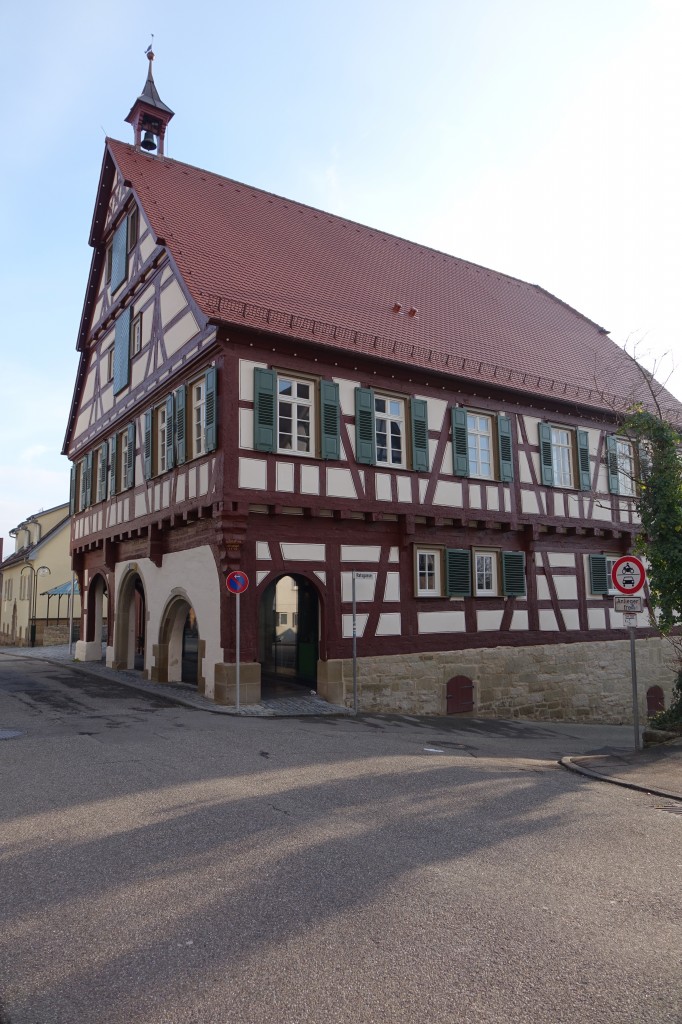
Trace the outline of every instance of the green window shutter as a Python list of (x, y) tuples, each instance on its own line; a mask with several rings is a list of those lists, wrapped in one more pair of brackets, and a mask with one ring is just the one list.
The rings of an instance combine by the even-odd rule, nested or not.
[(355, 391), (355, 419), (356, 461), (363, 464), (374, 465), (376, 461), (375, 408), (374, 399), (374, 393), (372, 389), (357, 387)]
[(254, 371), (254, 446), (256, 450), (267, 452), (275, 452), (277, 447), (276, 430), (276, 373), (272, 370), (257, 367)]
[(459, 407), (451, 407), (452, 434), (453, 462), (453, 475), (467, 477), (469, 474), (468, 444), (467, 427), (467, 410)]
[(589, 433), (585, 430), (576, 430), (578, 470), (579, 469), (580, 490), (591, 490), (590, 456), (589, 451)]
[(617, 439), (615, 435), (608, 435), (606, 438), (606, 456), (609, 492), (615, 494), (619, 494), (618, 462)]
[(498, 448), (499, 462), (499, 473), (501, 482), (512, 482), (514, 477), (513, 468), (512, 425), (511, 418), (506, 415), (500, 414), (497, 419)]
[(207, 371), (205, 381), (206, 388), (205, 409), (205, 448), (207, 452), (215, 451), (217, 444), (217, 373), (216, 369), (212, 367)]
[(152, 436), (153, 414), (151, 409), (144, 412), (144, 451), (143, 455), (144, 475), (144, 480), (150, 480), (152, 476)]
[(446, 596), (471, 596), (472, 591), (471, 574), (471, 553), (469, 549), (447, 549), (445, 553), (446, 557)]
[(410, 412), (412, 443), (412, 469), (419, 472), (429, 472), (428, 416), (427, 403), (424, 399), (410, 398)]
[(114, 394), (118, 394), (121, 390), (127, 386), (129, 378), (129, 351), (131, 307), (126, 307), (116, 320), (115, 330), (114, 353), (114, 367), (113, 388)]
[(638, 446), (639, 478), (645, 483), (651, 472), (651, 454), (647, 444), (643, 443)]
[(165, 405), (166, 411), (166, 470), (173, 469), (175, 462), (174, 457), (175, 453), (174, 440), (174, 395), (172, 393), (167, 396)]
[(135, 478), (135, 423), (133, 422), (127, 426), (127, 440), (126, 465), (124, 470), (125, 476), (124, 488), (130, 488), (134, 486)]
[(186, 389), (184, 385), (175, 391), (174, 399), (175, 413), (174, 419), (176, 460), (178, 465), (186, 463)]
[(118, 436), (114, 435), (109, 441), (109, 468), (110, 478), (109, 491), (110, 497), (117, 493), (117, 474), (118, 452)]
[(553, 487), (554, 481), (552, 443), (552, 433), (550, 424), (540, 422), (539, 425), (539, 441), (540, 453), (541, 481), (544, 486)]
[(123, 283), (127, 277), (127, 259), (128, 255), (127, 238), (127, 233), (128, 219), (126, 217), (116, 230), (113, 237), (111, 251), (112, 255), (111, 260), (111, 277), (110, 286), (112, 295)]
[(518, 597), (526, 595), (525, 553), (504, 551), (502, 555), (502, 588), (504, 596)]
[(74, 514), (76, 510), (76, 502), (77, 470), (77, 464), (72, 464), (70, 472), (70, 488), (69, 511), (70, 515)]
[(592, 594), (607, 594), (609, 590), (609, 574), (607, 570), (607, 566), (606, 557), (601, 554), (589, 554), (589, 563), (590, 589)]
[(321, 429), (321, 455), (322, 459), (335, 460), (340, 459), (340, 415), (339, 388), (338, 383), (323, 379), (320, 383)]
[(97, 501), (99, 502), (106, 499), (108, 465), (107, 461), (108, 451), (107, 443), (105, 442), (100, 446), (99, 453), (98, 469), (97, 492)]
[(82, 466), (83, 477), (82, 484), (82, 507), (89, 507), (92, 503), (92, 473), (93, 453), (89, 452), (83, 461)]

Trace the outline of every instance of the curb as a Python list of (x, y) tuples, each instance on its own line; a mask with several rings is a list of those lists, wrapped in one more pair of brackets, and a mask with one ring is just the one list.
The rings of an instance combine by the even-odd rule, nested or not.
[(682, 802), (682, 795), (666, 790), (632, 782), (616, 777), (608, 777), (576, 763), (572, 756), (564, 756), (557, 763), (563, 768), (595, 780), (616, 785), (633, 790), (674, 800), (678, 802)]

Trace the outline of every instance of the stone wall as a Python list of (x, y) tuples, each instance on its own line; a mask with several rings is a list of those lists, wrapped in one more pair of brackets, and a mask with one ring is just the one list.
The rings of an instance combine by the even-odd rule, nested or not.
[[(359, 709), (364, 712), (446, 715), (446, 682), (455, 675), (469, 676), (474, 682), (474, 716), (484, 717), (595, 722), (615, 724), (632, 723), (632, 697), (629, 640), (617, 641), (493, 648), (388, 656), (358, 659)], [(662, 686), (668, 707), (677, 670), (670, 645), (657, 637), (636, 642), (639, 705), (641, 720), (646, 721), (646, 690), (653, 685)], [(322, 696), (353, 706), (352, 660), (346, 659), (327, 663), (323, 673), (318, 673), (318, 690)]]

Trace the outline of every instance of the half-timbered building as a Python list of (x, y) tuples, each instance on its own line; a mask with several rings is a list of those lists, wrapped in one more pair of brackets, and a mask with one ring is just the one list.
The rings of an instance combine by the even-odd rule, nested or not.
[[(638, 366), (595, 323), (539, 287), (163, 156), (163, 138), (173, 112), (160, 101), (149, 63), (149, 79), (127, 118), (134, 128), (134, 144), (107, 139), (90, 238), (93, 254), (78, 342), (80, 361), (64, 449), (72, 462), (72, 553), (84, 600), (81, 658), (101, 658), (100, 621), (107, 594), (108, 665), (141, 669), (150, 680), (191, 682), (219, 703), (235, 701), (235, 600), (224, 584), (231, 569), (246, 572), (251, 584), (241, 596), (240, 674), (242, 703), (258, 701), (263, 686), (292, 679), (341, 704), (350, 702), (354, 581), (360, 708), (430, 713), (459, 712), (620, 721), (629, 717), (628, 643), (611, 597), (610, 564), (632, 549), (637, 524), (634, 507), (639, 455), (618, 429), (624, 407), (648, 396)], [(671, 683), (664, 647), (649, 628), (646, 611), (637, 622), (643, 686)], [(675, 419), (682, 407), (661, 388), (658, 399)]]

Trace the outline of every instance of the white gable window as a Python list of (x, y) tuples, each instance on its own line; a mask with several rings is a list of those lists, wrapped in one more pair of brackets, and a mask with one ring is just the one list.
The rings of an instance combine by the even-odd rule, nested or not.
[(375, 408), (375, 427), (376, 463), (396, 467), (405, 467), (405, 405), (404, 400), (375, 394), (374, 404)]
[(295, 452), (301, 454), (314, 454), (313, 412), (314, 408), (314, 390), (312, 382), (280, 375), (277, 378), (277, 405), (278, 452)]
[(467, 434), (469, 469), (469, 476), (478, 478), (493, 479), (493, 433), (492, 420), (491, 416), (475, 413), (467, 413)]

